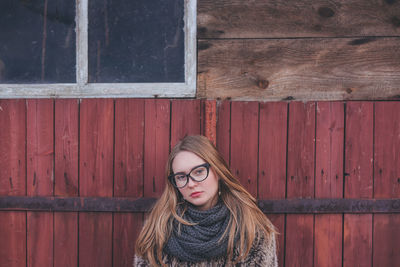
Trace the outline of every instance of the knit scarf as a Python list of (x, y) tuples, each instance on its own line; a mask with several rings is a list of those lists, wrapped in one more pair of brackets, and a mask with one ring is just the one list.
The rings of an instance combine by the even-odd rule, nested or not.
[(183, 261), (194, 262), (198, 262), (226, 255), (228, 242), (228, 235), (225, 235), (221, 242), (220, 239), (228, 225), (230, 214), (230, 212), (223, 202), (219, 201), (213, 208), (205, 211), (196, 210), (193, 206), (189, 206), (183, 216), (184, 219), (192, 223), (196, 223), (196, 225), (187, 225), (181, 224), (174, 219), (173, 230), (169, 239), (164, 248), (164, 252), (168, 255), (173, 256)]

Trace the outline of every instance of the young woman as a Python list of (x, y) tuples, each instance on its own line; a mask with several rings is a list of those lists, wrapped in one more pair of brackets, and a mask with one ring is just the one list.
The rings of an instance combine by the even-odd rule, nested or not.
[(276, 232), (273, 225), (257, 206), (255, 198), (250, 195), (233, 175), (222, 157), (211, 142), (204, 136), (187, 136), (174, 147), (169, 157), (166, 169), (167, 183), (164, 192), (153, 208), (137, 240), (134, 266), (254, 266), (277, 267), (275, 236)]

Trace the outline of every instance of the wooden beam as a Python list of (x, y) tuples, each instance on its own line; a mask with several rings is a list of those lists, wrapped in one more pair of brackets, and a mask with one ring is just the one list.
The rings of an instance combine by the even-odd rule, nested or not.
[(400, 2), (391, 0), (381, 1), (341, 0), (326, 1), (322, 0), (304, 1), (286, 1), (282, 0), (270, 1), (256, 0), (252, 1), (234, 0), (199, 0), (197, 17), (199, 38), (275, 38), (298, 37), (334, 37), (357, 36), (398, 36), (400, 23)]
[[(4, 196), (0, 198), (0, 210), (7, 211), (52, 211), (99, 212), (149, 212), (157, 199), (155, 198), (118, 198), (84, 197), (38, 197)], [(258, 200), (258, 204), (261, 210), (265, 213), (295, 213), (299, 214), (318, 213), (400, 213), (400, 199), (284, 199), (280, 200)]]
[(285, 101), (290, 100), (312, 101), (319, 100), (357, 100), (380, 99), (393, 100), (400, 99), (400, 49), (400, 37), (391, 37), (389, 38), (337, 38), (284, 39), (200, 40), (198, 44), (198, 71), (197, 96), (201, 98), (215, 99)]

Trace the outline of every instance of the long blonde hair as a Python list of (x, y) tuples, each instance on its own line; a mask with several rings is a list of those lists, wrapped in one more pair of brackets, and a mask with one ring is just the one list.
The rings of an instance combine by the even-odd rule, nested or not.
[[(215, 147), (205, 136), (187, 136), (176, 145), (172, 150), (169, 156), (166, 168), (166, 178), (172, 173), (172, 163), (176, 155), (181, 151), (188, 151), (194, 153), (208, 163), (220, 179), (219, 187), (221, 199), (230, 211), (230, 218), (226, 233), (228, 236), (228, 248), (227, 255), (229, 260), (232, 260), (233, 256), (235, 236), (239, 236), (238, 243), (241, 253), (235, 261), (236, 262), (246, 258), (257, 235), (261, 233), (266, 239), (271, 238), (270, 235), (277, 232), (269, 219), (262, 212), (258, 207), (256, 203), (256, 199), (241, 185), (237, 178), (234, 177), (227, 164)], [(153, 208), (138, 237), (136, 244), (136, 254), (146, 259), (153, 266), (166, 266), (163, 262), (163, 249), (172, 231), (172, 223), (174, 219), (183, 224), (192, 225), (183, 219), (177, 212), (177, 205), (186, 205), (181, 200), (180, 192), (176, 189), (167, 178), (165, 190)]]

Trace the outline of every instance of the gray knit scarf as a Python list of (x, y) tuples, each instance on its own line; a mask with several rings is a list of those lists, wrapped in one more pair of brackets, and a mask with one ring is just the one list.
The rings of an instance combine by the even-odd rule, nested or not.
[(213, 208), (205, 211), (200, 211), (189, 205), (187, 211), (184, 213), (183, 218), (188, 221), (197, 224), (192, 226), (188, 225), (180, 224), (180, 230), (178, 226), (179, 224), (175, 219), (173, 230), (169, 239), (164, 248), (164, 252), (168, 255), (173, 256), (182, 261), (197, 262), (215, 258), (226, 255), (228, 239), (228, 235), (225, 235), (223, 239), (219, 242), (229, 222), (230, 212), (223, 202), (219, 201)]

